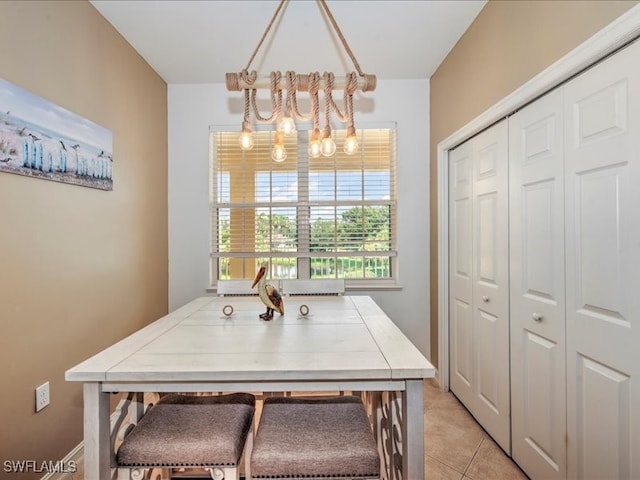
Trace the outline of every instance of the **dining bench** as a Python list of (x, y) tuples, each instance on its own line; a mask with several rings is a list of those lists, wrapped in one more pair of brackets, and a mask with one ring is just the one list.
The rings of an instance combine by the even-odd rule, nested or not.
[(129, 469), (129, 479), (146, 478), (145, 472), (150, 469), (200, 468), (208, 471), (213, 480), (240, 480), (240, 462), (244, 452), (245, 458), (245, 469), (249, 469), (248, 462), (253, 442), (253, 422), (255, 410), (255, 396), (245, 393), (200, 396), (172, 393), (166, 395), (153, 405), (124, 439), (117, 452), (116, 459), (119, 469)]
[(343, 479), (355, 480), (380, 478), (380, 458), (375, 440), (364, 405), (359, 397), (352, 395), (330, 397), (322, 396), (269, 397), (265, 399), (251, 455), (250, 479)]

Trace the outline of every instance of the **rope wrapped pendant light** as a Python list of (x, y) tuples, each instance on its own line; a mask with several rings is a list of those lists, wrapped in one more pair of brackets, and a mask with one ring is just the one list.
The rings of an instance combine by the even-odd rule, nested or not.
[[(284, 73), (278, 71), (272, 72), (267, 76), (258, 75), (255, 70), (250, 71), (251, 64), (284, 6), (290, 0), (281, 0), (274, 14), (247, 65), (240, 73), (226, 73), (226, 86), (229, 91), (244, 91), (244, 117), (239, 141), (242, 150), (250, 150), (253, 146), (251, 122), (251, 111), (253, 111), (255, 120), (261, 123), (276, 123), (276, 128), (271, 157), (274, 161), (281, 162), (286, 159), (286, 150), (284, 146), (284, 136), (296, 133), (295, 120), (307, 121), (312, 120), (313, 128), (309, 142), (309, 156), (315, 158), (334, 155), (336, 148), (330, 122), (332, 111), (339, 121), (346, 124), (347, 128), (344, 150), (349, 155), (357, 153), (359, 147), (356, 135), (353, 114), (353, 95), (358, 90), (363, 92), (374, 91), (376, 87), (376, 75), (363, 73), (357, 60), (348, 45), (325, 0), (315, 0), (326, 14), (334, 30), (353, 63), (355, 70), (346, 74), (344, 79), (337, 79), (332, 72), (301, 74), (291, 71)], [(256, 98), (258, 89), (270, 89), (272, 110), (269, 116), (263, 116), (259, 111)], [(298, 107), (297, 92), (308, 92), (312, 107), (308, 113), (301, 113)], [(333, 99), (333, 90), (343, 88), (343, 102), (341, 109)], [(320, 90), (324, 97), (324, 129), (320, 129)]]

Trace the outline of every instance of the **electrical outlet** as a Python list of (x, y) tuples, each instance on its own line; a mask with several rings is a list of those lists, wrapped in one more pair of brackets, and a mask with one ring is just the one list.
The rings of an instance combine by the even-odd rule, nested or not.
[(49, 382), (47, 382), (36, 388), (35, 393), (35, 400), (36, 412), (38, 412), (44, 408), (50, 403), (50, 399)]

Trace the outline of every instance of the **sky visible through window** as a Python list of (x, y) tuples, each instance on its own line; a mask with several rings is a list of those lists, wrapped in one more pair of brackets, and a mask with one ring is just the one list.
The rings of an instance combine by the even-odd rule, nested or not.
[[(356, 201), (390, 200), (390, 177), (389, 172), (340, 172), (336, 174), (332, 172), (325, 173), (311, 172), (309, 176), (309, 202)], [(261, 203), (294, 202), (298, 202), (298, 182), (296, 173), (258, 172), (256, 176), (256, 202)], [(363, 178), (365, 187), (363, 191)]]

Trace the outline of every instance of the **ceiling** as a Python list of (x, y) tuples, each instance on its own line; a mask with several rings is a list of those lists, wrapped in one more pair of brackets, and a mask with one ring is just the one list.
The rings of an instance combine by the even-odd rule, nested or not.
[[(279, 4), (278, 0), (194, 0), (90, 0), (94, 6), (136, 50), (168, 84), (191, 83), (224, 83), (226, 72), (238, 72), (247, 67), (250, 58)], [(408, 79), (429, 78), (485, 5), (486, 0), (375, 0), (371, 1), (327, 0), (327, 4), (363, 72), (377, 75), (377, 79)], [(302, 73), (332, 71), (338, 76), (356, 70), (318, 2), (310, 0), (290, 0), (284, 6), (249, 69), (264, 75), (276, 70)]]

